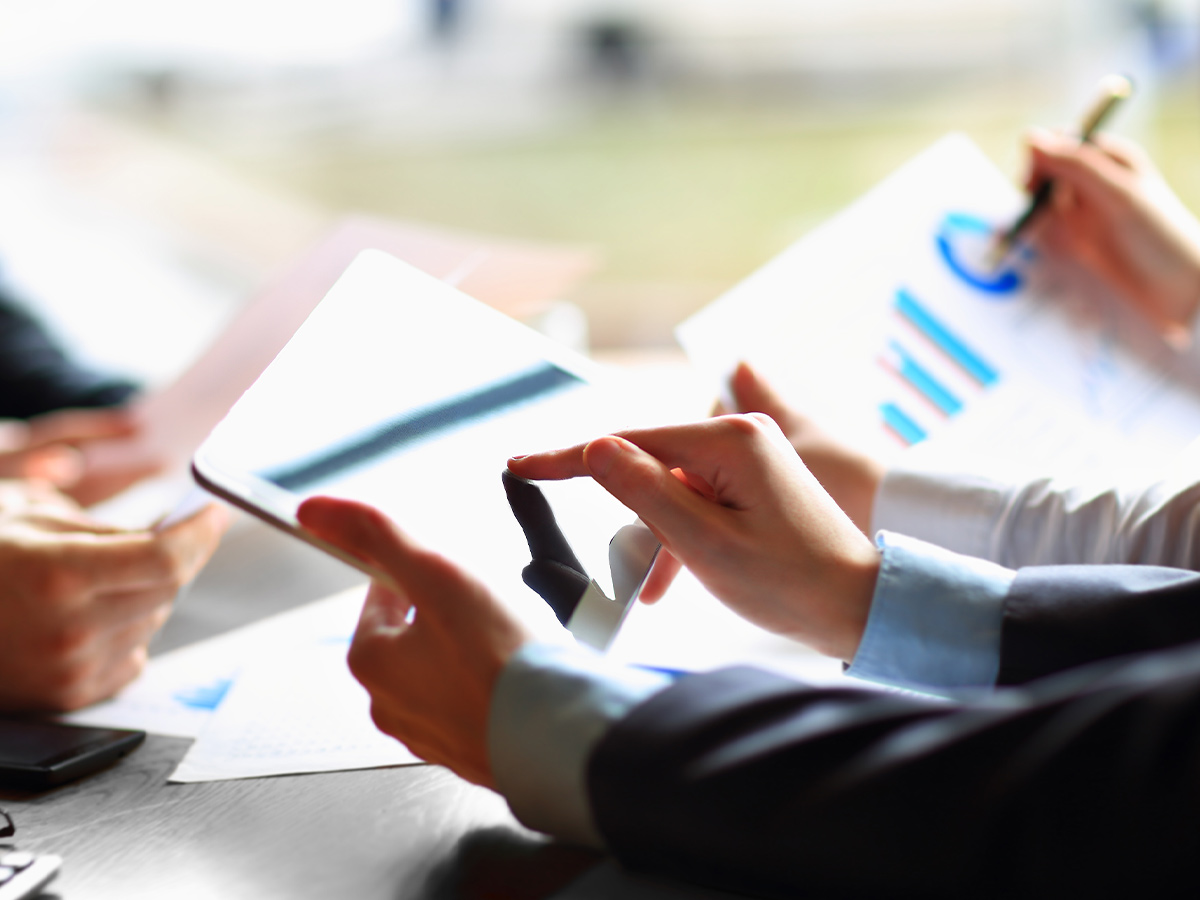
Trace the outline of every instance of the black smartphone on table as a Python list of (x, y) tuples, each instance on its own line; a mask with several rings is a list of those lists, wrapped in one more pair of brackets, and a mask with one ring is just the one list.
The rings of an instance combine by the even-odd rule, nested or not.
[(16, 718), (0, 718), (0, 786), (36, 790), (52, 787), (104, 768), (130, 752), (143, 742), (146, 732), (129, 730), (74, 725), (38, 719)]

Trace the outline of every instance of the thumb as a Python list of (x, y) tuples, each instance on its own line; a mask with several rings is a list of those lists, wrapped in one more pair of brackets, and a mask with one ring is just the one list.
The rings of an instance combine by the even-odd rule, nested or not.
[(397, 571), (403, 573), (406, 539), (381, 512), (364, 504), (328, 497), (314, 497), (303, 502), (297, 512), (298, 521), (310, 533), (391, 576), (392, 583), (373, 583), (367, 594), (356, 631), (356, 641), (378, 634), (398, 632), (404, 628), (412, 605), (406, 594), (398, 588)]
[(297, 513), (301, 525), (312, 534), (353, 557), (367, 563), (376, 571), (371, 597), (363, 611), (379, 617), (372, 620), (394, 626), (399, 613), (407, 615), (411, 607), (418, 608), (413, 627), (437, 623), (452, 630), (465, 623), (475, 623), (494, 615), (497, 602), (487, 588), (451, 561), (413, 541), (384, 514), (373, 507), (353, 501), (315, 496), (302, 503)]
[(667, 548), (687, 542), (696, 535), (699, 521), (717, 507), (675, 476), (666, 465), (634, 444), (618, 436), (610, 435), (593, 440), (584, 450), (584, 461), (595, 480), (619, 501), (634, 512)]
[(298, 521), (309, 533), (375, 569), (376, 580), (396, 592), (403, 593), (402, 586), (422, 576), (424, 569), (421, 559), (422, 550), (394, 525), (388, 517), (373, 507), (358, 502), (329, 497), (313, 497), (304, 501), (297, 511)]

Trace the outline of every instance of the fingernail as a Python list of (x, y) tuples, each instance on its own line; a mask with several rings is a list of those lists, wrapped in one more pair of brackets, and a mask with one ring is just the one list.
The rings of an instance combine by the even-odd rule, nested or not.
[(601, 438), (589, 444), (585, 451), (585, 462), (594, 477), (601, 477), (607, 475), (613, 464), (623, 450), (621, 443), (613, 438)]
[(509, 456), (509, 462), (515, 462), (523, 460), (527, 458), (528, 454), (521, 454), (517, 455)]

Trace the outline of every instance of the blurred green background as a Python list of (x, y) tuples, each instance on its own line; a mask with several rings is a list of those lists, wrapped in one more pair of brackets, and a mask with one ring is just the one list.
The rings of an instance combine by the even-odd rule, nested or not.
[(1113, 125), (1146, 145), (1189, 206), (1200, 211), (1200, 3), (1195, 0), (782, 0), (309, 0), (179, 0), (168, 5), (144, 0), (48, 0), (43, 4), (0, 4), (0, 163), (44, 164), (77, 189), (143, 216), (175, 243), (175, 262), (240, 298), (303, 245), (312, 222), (359, 211), (500, 236), (587, 245), (602, 265), (564, 299), (584, 311), (595, 347), (669, 346), (672, 327), (948, 131), (964, 131), (1016, 182), (1024, 169), (1020, 135), (1029, 125), (1070, 126), (1084, 110), (1099, 76), (1113, 70), (1133, 73), (1141, 89)]

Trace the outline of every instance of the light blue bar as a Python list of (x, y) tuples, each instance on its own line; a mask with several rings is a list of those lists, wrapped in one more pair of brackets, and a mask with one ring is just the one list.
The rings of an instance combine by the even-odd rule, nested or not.
[(901, 287), (896, 294), (895, 306), (899, 313), (924, 334), (966, 371), (968, 375), (984, 386), (990, 386), (999, 379), (999, 373), (952, 333), (911, 294)]
[(926, 369), (908, 354), (901, 344), (893, 340), (890, 344), (891, 349), (897, 354), (900, 360), (899, 373), (905, 380), (948, 416), (952, 416), (961, 411), (963, 404), (952, 392), (945, 387)]
[(892, 403), (883, 403), (879, 408), (885, 422), (890, 427), (910, 446), (924, 440), (927, 436), (925, 431), (896, 405)]

